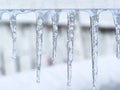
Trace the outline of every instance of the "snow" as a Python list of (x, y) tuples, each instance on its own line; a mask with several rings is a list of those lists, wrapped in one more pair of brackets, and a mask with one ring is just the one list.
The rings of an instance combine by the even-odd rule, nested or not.
[(120, 8), (119, 4), (120, 2), (120, 0), (117, 0), (116, 2), (113, 0), (23, 0), (25, 1), (21, 0), (18, 1), (14, 0), (0, 0), (0, 8), (3, 9), (9, 8), (10, 9), (19, 9), (17, 8), (24, 9), (30, 9), (28, 8), (35, 9), (55, 9), (53, 8), (59, 9), (61, 8), (66, 9), (75, 8), (79, 9), (92, 8)]
[[(41, 79), (40, 83), (36, 83), (35, 71), (24, 72), (15, 74), (15, 75), (0, 77), (0, 90), (66, 90), (67, 88), (66, 81), (67, 83), (67, 78), (66, 68), (67, 70), (66, 64), (60, 64), (62, 65), (58, 65), (50, 67), (43, 69), (42, 68), (41, 75)], [(99, 90), (120, 90), (120, 77), (119, 79), (120, 73), (120, 61), (114, 57), (110, 56), (105, 56), (107, 57), (100, 57), (98, 61), (98, 84)], [(80, 60), (82, 61), (73, 62), (73, 66), (72, 85), (72, 90), (91, 90), (92, 88), (92, 81), (91, 60)]]

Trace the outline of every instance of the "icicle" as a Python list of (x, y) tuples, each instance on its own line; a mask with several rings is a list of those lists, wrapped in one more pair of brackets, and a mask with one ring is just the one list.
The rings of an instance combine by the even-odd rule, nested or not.
[(113, 10), (113, 19), (115, 24), (116, 34), (116, 57), (120, 59), (120, 10)]
[(37, 23), (36, 36), (36, 55), (37, 63), (36, 61), (37, 67), (36, 65), (37, 69), (36, 75), (37, 77), (37, 81), (39, 84), (40, 80), (40, 74), (41, 66), (42, 52), (43, 36), (43, 19), (42, 15), (41, 17), (42, 13), (37, 13), (37, 20), (36, 18)]
[(55, 63), (56, 53), (57, 43), (58, 31), (58, 27), (59, 15), (57, 11), (56, 10), (53, 14), (52, 18), (53, 30), (53, 45), (52, 58), (52, 63), (54, 64)]
[(13, 46), (12, 51), (12, 58), (16, 60), (16, 14), (13, 12), (11, 12), (10, 17), (10, 25), (12, 33)]
[(98, 25), (99, 19), (98, 10), (91, 10), (90, 13), (90, 21), (91, 27), (90, 25), (91, 35), (91, 42), (92, 56), (92, 71), (93, 85), (93, 90), (97, 90), (97, 77), (98, 69), (97, 64), (98, 50)]
[(75, 12), (73, 11), (69, 11), (67, 16), (68, 20), (68, 27), (67, 36), (68, 40), (67, 45), (67, 86), (70, 87), (71, 87), (72, 71), (72, 67), (73, 55), (73, 48), (74, 38), (75, 24)]

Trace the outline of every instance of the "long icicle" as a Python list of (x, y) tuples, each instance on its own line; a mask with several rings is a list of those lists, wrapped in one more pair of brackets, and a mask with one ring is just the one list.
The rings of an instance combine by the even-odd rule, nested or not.
[(56, 10), (52, 17), (53, 31), (53, 44), (52, 57), (52, 64), (56, 63), (55, 62), (56, 54), (57, 43), (58, 31), (58, 27), (59, 15), (57, 11)]
[(92, 71), (93, 85), (93, 90), (97, 90), (97, 77), (98, 69), (97, 65), (98, 51), (98, 21), (99, 23), (98, 19), (99, 20), (97, 12), (97, 10), (93, 10), (92, 12), (91, 10), (92, 14), (90, 17), (90, 21), (91, 27), (90, 25), (91, 35), (91, 42), (92, 56)]
[(16, 13), (15, 15), (13, 11), (13, 14), (11, 11), (10, 18), (10, 25), (12, 33), (13, 46), (12, 51), (12, 58), (16, 60), (16, 37), (17, 39), (16, 34)]
[(36, 73), (37, 81), (39, 84), (40, 80), (40, 74), (41, 66), (42, 52), (43, 36), (43, 19), (41, 15), (41, 13), (37, 13), (37, 20), (36, 18), (37, 23), (36, 36), (36, 57), (37, 61), (36, 59), (36, 66), (37, 70)]
[(73, 55), (73, 50), (74, 38), (75, 24), (75, 12), (73, 11), (69, 11), (67, 16), (68, 20), (68, 24), (67, 37), (68, 41), (67, 42), (67, 86), (70, 87), (71, 87), (72, 71), (72, 67)]
[(116, 57), (120, 59), (120, 10), (118, 10), (114, 12), (113, 10), (113, 19), (115, 24), (116, 34)]

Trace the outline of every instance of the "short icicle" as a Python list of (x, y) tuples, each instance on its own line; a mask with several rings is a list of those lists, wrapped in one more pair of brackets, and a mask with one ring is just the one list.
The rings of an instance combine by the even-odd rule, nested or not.
[(58, 30), (58, 25), (59, 17), (59, 13), (56, 11), (55, 10), (52, 16), (52, 20), (53, 30), (53, 44), (52, 57), (52, 64), (56, 63), (55, 62), (56, 54), (57, 44)]
[(13, 10), (13, 12), (10, 12), (10, 24), (12, 35), (13, 44), (12, 49), (12, 57), (15, 61), (16, 59), (16, 54), (17, 56), (16, 49), (16, 38), (17, 40), (16, 33), (16, 14)]

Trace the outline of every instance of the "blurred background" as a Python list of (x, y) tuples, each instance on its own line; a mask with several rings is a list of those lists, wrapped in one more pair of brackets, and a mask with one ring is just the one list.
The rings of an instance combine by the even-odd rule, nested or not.
[[(12, 37), (9, 20), (9, 15), (8, 13), (4, 13), (2, 16), (0, 23), (0, 32), (1, 36), (0, 41), (0, 70), (1, 74), (0, 75), (7, 75), (12, 74), (16, 72), (19, 72), (33, 69), (35, 68), (36, 50), (36, 18), (35, 13), (31, 12), (23, 14), (19, 14), (17, 17), (17, 59), (16, 61), (12, 60)], [(89, 14), (86, 12), (81, 12), (76, 14), (76, 26), (74, 44), (74, 61), (78, 61), (82, 60), (91, 59), (91, 44), (90, 29), (90, 25)], [(115, 55), (116, 48), (115, 46), (116, 42), (115, 35), (115, 29), (113, 20), (112, 15), (110, 11), (105, 11), (101, 13), (99, 17), (99, 57), (109, 55)], [(60, 15), (59, 25), (58, 42), (57, 51), (56, 64), (65, 63), (66, 63), (67, 57), (67, 47), (66, 49), (67, 41), (67, 13), (65, 12), (61, 12)], [(43, 45), (42, 68), (50, 66), (53, 66), (51, 65), (52, 55), (52, 22), (50, 18), (50, 16), (47, 20), (47, 22), (44, 28), (43, 35)]]

